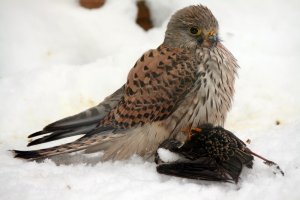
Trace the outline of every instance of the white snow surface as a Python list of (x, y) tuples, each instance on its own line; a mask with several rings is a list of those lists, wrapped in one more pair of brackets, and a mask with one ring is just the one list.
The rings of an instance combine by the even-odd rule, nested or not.
[(163, 148), (159, 148), (157, 151), (159, 157), (161, 161), (166, 162), (173, 162), (177, 161), (181, 159), (181, 156), (168, 150)]
[[(156, 27), (146, 32), (135, 24), (136, 9), (134, 0), (107, 0), (105, 6), (100, 9), (90, 10), (80, 7), (77, 0), (1, 0), (0, 9), (0, 99), (1, 103), (0, 136), (0, 200), (67, 199), (102, 199), (207, 199), (240, 199), (254, 199), (291, 200), (300, 199), (300, 136), (300, 66), (298, 61), (300, 52), (300, 11), (300, 1), (270, 0), (255, 0), (249, 1), (231, 0), (225, 1), (209, 0), (205, 1), (187, 0), (148, 0)], [(27, 135), (58, 119), (74, 114), (96, 104), (123, 84), (130, 69), (143, 52), (151, 48), (155, 48), (162, 42), (167, 23), (172, 13), (185, 6), (200, 3), (208, 6), (220, 22), (220, 35), (225, 45), (236, 57), (240, 66), (236, 89), (235, 101), (227, 119), (226, 128), (236, 133), (242, 140), (251, 139), (250, 149), (278, 163), (285, 172), (285, 177), (274, 175), (269, 168), (256, 159), (253, 170), (244, 169), (239, 184), (204, 182), (166, 176), (156, 173), (155, 164), (135, 156), (126, 161), (96, 163), (97, 157), (84, 157), (79, 153), (69, 160), (55, 162), (48, 159), (41, 163), (28, 162), (14, 158), (9, 149), (27, 149)], [(276, 125), (277, 120), (281, 125)]]

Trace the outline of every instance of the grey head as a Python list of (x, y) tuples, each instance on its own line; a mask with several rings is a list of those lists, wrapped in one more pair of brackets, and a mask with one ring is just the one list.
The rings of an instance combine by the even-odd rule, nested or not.
[(171, 18), (168, 24), (165, 36), (164, 44), (171, 47), (175, 47), (191, 49), (195, 49), (201, 47), (205, 47), (210, 48), (216, 45), (219, 40), (218, 37), (218, 23), (216, 19), (211, 12), (207, 7), (200, 5), (195, 6), (189, 6), (177, 11)]

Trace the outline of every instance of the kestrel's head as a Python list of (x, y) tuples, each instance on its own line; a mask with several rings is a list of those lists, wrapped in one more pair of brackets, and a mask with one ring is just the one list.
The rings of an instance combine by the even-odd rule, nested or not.
[(215, 46), (218, 41), (218, 23), (216, 19), (211, 12), (207, 7), (200, 5), (192, 6), (186, 7), (176, 12), (171, 18), (168, 24), (165, 36), (164, 44), (175, 47), (194, 49), (200, 47), (207, 47), (209, 48)]

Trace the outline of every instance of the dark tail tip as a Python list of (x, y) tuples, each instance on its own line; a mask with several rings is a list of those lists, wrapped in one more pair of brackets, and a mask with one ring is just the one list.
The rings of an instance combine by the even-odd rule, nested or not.
[(11, 150), (11, 152), (13, 152), (15, 158), (19, 158), (29, 160), (33, 160), (38, 159), (42, 157), (41, 154), (40, 154), (36, 151), (23, 151), (15, 150)]
[[(41, 138), (34, 140), (28, 143), (27, 146), (27, 147), (35, 145), (40, 144), (44, 142), (45, 142), (45, 138)], [(51, 141), (53, 140), (48, 140)]]
[(42, 135), (49, 132), (43, 130), (41, 131), (40, 131), (33, 133), (28, 136), (28, 138), (36, 137), (37, 136)]

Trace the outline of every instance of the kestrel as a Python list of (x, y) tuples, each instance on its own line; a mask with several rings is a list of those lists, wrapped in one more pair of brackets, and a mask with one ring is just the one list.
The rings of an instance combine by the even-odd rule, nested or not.
[(254, 156), (264, 160), (266, 165), (275, 167), (274, 172), (283, 175), (285, 174), (276, 163), (256, 154), (247, 147), (246, 144), (237, 137), (231, 132), (219, 126), (215, 127), (210, 124), (203, 124), (196, 128), (192, 128), (190, 132), (190, 137), (184, 144), (174, 139), (169, 139), (163, 142), (160, 146), (160, 148), (165, 148), (183, 157), (185, 160), (178, 160), (174, 162), (163, 162), (160, 158), (158, 153), (156, 154), (157, 172), (164, 174), (193, 179), (213, 181), (233, 182), (237, 183), (243, 167), (252, 168), (253, 164)]
[(188, 137), (184, 130), (206, 123), (223, 126), (227, 113), (230, 109), (234, 91), (234, 84), (238, 65), (234, 57), (221, 43), (218, 36), (219, 29), (217, 20), (206, 6), (199, 5), (184, 8), (176, 12), (171, 18), (168, 24), (163, 43), (156, 49), (152, 49), (143, 54), (135, 64), (128, 74), (127, 82), (118, 90), (98, 105), (76, 115), (60, 120), (48, 125), (41, 131), (32, 134), (28, 137), (44, 136), (34, 140), (27, 145), (30, 146), (76, 135), (84, 135), (73, 142), (45, 149), (29, 151), (14, 151), (16, 157), (32, 160), (83, 150), (87, 153), (101, 151), (105, 152), (101, 160), (113, 160), (126, 159), (135, 153), (147, 159), (153, 158), (158, 146), (167, 139), (173, 138), (179, 141), (185, 141)]

